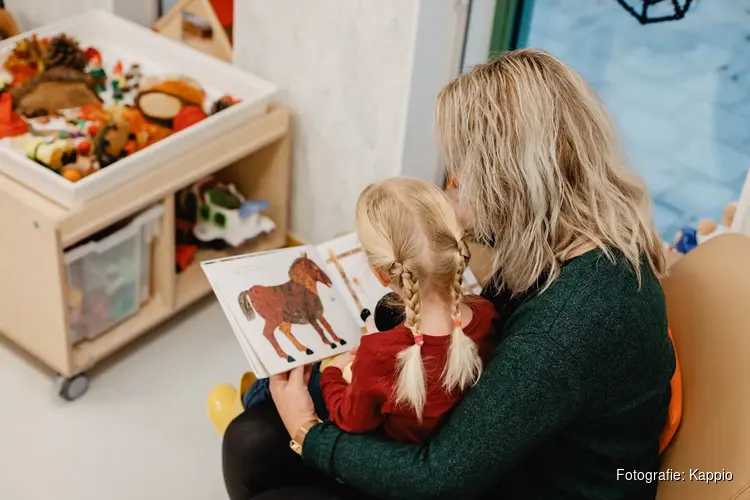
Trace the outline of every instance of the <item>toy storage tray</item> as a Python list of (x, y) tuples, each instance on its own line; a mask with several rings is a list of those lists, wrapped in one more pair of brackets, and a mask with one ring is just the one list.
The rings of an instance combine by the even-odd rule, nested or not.
[(164, 211), (163, 205), (157, 205), (142, 213), (114, 232), (101, 239), (89, 242), (65, 252), (64, 259), (67, 271), (68, 321), (72, 343), (94, 338), (121, 321), (135, 313), (150, 297), (151, 244), (158, 231), (160, 218)]
[(275, 85), (134, 23), (100, 10), (92, 10), (0, 42), (0, 56), (5, 59), (17, 42), (34, 34), (41, 38), (64, 33), (77, 39), (83, 47), (92, 46), (100, 50), (105, 68), (110, 68), (117, 60), (124, 64), (139, 63), (145, 75), (184, 75), (197, 81), (213, 100), (227, 93), (242, 100), (238, 103), (119, 161), (77, 182), (71, 182), (26, 157), (23, 152), (13, 148), (8, 140), (0, 140), (0, 171), (67, 208), (79, 209), (88, 201), (150, 170), (154, 169), (198, 144), (203, 144), (264, 113), (270, 100), (277, 90)]

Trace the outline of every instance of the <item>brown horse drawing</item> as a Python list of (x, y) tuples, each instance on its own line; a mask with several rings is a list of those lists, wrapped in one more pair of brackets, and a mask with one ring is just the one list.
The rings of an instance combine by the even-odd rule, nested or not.
[[(335, 342), (345, 345), (346, 341), (337, 336), (323, 315), (324, 309), (317, 290), (317, 282), (322, 283), (329, 287), (333, 286), (330, 279), (304, 252), (301, 257), (294, 260), (289, 269), (290, 280), (282, 284), (274, 286), (253, 286), (248, 290), (240, 292), (238, 299), (240, 307), (248, 320), (253, 320), (257, 312), (265, 321), (263, 335), (271, 344), (279, 356), (291, 363), (296, 360), (282, 349), (275, 337), (277, 327), (289, 339), (298, 351), (311, 355), (313, 351), (299, 342), (292, 333), (292, 325), (310, 324), (316, 330), (324, 344), (329, 344), (331, 348), (336, 348)], [(333, 340), (329, 342), (323, 329), (325, 329)]]

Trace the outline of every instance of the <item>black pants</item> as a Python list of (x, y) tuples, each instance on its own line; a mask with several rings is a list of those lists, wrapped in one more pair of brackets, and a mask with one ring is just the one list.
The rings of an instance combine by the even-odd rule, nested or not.
[(340, 484), (318, 470), (304, 465), (300, 457), (289, 448), (289, 436), (271, 401), (248, 409), (231, 422), (224, 435), (222, 456), (224, 481), (231, 500), (333, 500), (366, 499), (366, 495)]

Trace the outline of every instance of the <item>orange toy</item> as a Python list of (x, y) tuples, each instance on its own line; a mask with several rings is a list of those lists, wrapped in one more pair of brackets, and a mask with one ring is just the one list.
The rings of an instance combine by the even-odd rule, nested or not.
[(126, 146), (127, 153), (131, 154), (139, 150), (149, 146), (171, 135), (172, 130), (162, 126), (148, 122), (138, 108), (130, 107), (126, 107), (121, 112), (121, 116), (130, 123), (130, 128), (131, 134), (135, 137), (135, 141), (130, 141)]
[(83, 175), (77, 168), (73, 167), (66, 167), (62, 169), (61, 175), (66, 179), (72, 182), (76, 182), (82, 179)]
[(79, 142), (76, 148), (78, 154), (82, 155), (86, 155), (90, 154), (92, 148), (91, 147), (91, 142), (86, 140)]
[(134, 135), (139, 146), (141, 146), (147, 142), (148, 134), (148, 126), (149, 124), (139, 109), (128, 107), (121, 110), (121, 116), (130, 123), (131, 134)]
[(44, 60), (44, 56), (48, 42), (46, 39), (38, 40), (35, 34), (32, 37), (22, 40), (16, 44), (10, 54), (6, 59), (3, 66), (13, 77), (12, 87), (22, 85), (34, 76), (41, 72), (45, 69)]
[(127, 157), (138, 151), (138, 145), (136, 140), (131, 140), (125, 145), (124, 150), (124, 151)]
[(178, 112), (173, 121), (173, 127), (174, 133), (185, 129), (192, 125), (201, 121), (207, 117), (206, 113), (199, 106), (185, 106)]
[(5, 137), (13, 137), (25, 134), (28, 130), (28, 124), (13, 109), (13, 103), (11, 95), (7, 93), (3, 93), (0, 97), (0, 138)]
[(109, 112), (104, 110), (101, 103), (92, 103), (82, 106), (78, 114), (78, 118), (93, 122), (99, 122), (104, 123), (109, 122), (112, 118), (112, 114)]
[(100, 123), (96, 122), (94, 122), (89, 125), (86, 130), (89, 136), (91, 137), (95, 137), (98, 133), (101, 128), (101, 127)]
[(23, 85), (29, 81), (30, 79), (38, 74), (38, 71), (34, 67), (25, 65), (18, 65), (9, 70), (12, 76), (11, 86), (19, 86)]
[(181, 100), (186, 104), (203, 105), (205, 98), (205, 92), (197, 84), (188, 81), (175, 79), (176, 80), (166, 80), (144, 89), (142, 91), (159, 92), (174, 96)]
[(161, 126), (156, 124), (148, 124), (148, 139), (146, 143), (143, 148), (147, 147), (168, 137), (172, 134), (172, 130), (166, 127)]

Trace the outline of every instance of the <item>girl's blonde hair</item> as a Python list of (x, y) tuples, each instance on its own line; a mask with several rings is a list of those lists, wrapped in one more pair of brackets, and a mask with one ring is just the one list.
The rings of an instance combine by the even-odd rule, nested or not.
[(439, 94), (436, 111), (437, 131), (449, 175), (457, 181), (460, 199), (474, 212), (476, 235), (483, 240), (494, 241), (494, 270), (502, 269), (502, 284), (517, 294), (529, 289), (547, 272), (545, 288), (558, 276), (561, 264), (580, 244), (593, 243), (613, 261), (612, 250), (618, 250), (634, 268), (640, 284), (642, 254), (657, 277), (664, 273), (665, 266), (662, 244), (652, 225), (650, 200), (643, 181), (627, 167), (612, 120), (596, 94), (575, 71), (546, 52), (528, 48), (505, 53), (495, 60), (479, 65), (450, 82)]
[(356, 229), (371, 267), (387, 274), (402, 296), (405, 307), (405, 325), (413, 333), (415, 344), (399, 352), (397, 365), (398, 377), (394, 393), (396, 402), (410, 404), (421, 419), (426, 398), (425, 372), (421, 353), (422, 337), (420, 311), (422, 302), (427, 295), (450, 303), (453, 324), (448, 359), (442, 375), (443, 385), (447, 391), (462, 390), (476, 382), (480, 375), (482, 367), (477, 346), (463, 331), (461, 324), (460, 307), (463, 297), (461, 289), (464, 273), (470, 257), (463, 230), (445, 193), (435, 185), (416, 179), (400, 177), (374, 184), (365, 189), (359, 198), (356, 211)]

